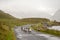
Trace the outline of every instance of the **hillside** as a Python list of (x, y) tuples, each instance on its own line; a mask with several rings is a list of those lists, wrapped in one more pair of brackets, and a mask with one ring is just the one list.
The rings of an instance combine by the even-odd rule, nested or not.
[(45, 22), (51, 21), (49, 19), (43, 18), (25, 18), (20, 20), (23, 22), (34, 23)]
[(14, 27), (14, 25), (18, 25), (19, 23), (15, 17), (11, 16), (11, 15), (6, 13), (1, 10), (0, 11), (0, 40), (15, 40), (13, 30), (12, 32), (12, 27)]
[(7, 19), (11, 19), (16, 18), (10, 15), (11, 14), (6, 13), (1, 10), (0, 11), (0, 18), (2, 18), (3, 20), (3, 18)]
[(52, 19), (60, 22), (60, 9), (58, 10), (57, 10), (55, 14), (51, 17)]

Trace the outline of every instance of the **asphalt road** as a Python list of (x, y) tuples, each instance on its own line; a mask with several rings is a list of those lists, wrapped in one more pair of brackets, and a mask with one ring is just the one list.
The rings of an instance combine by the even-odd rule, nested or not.
[(17, 40), (60, 40), (60, 37), (56, 37), (51, 35), (38, 32), (37, 32), (33, 30), (32, 31), (31, 33), (22, 31), (21, 28), (22, 27), (30, 27), (32, 25), (22, 25), (24, 26), (19, 26), (14, 28), (14, 29), (16, 36)]

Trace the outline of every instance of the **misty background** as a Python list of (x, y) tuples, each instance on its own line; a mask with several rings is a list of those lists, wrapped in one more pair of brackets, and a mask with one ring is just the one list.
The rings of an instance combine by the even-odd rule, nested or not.
[(28, 18), (32, 17), (43, 18), (48, 18), (53, 19), (59, 21), (60, 21), (60, 0), (0, 0), (0, 10), (6, 11), (5, 12), (10, 14), (18, 18)]

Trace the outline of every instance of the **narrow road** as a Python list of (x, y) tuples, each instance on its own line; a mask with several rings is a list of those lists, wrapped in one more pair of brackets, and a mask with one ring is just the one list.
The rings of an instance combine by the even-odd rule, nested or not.
[(60, 37), (57, 37), (50, 35), (38, 32), (37, 32), (33, 30), (32, 31), (31, 33), (22, 31), (21, 28), (22, 27), (30, 27), (32, 25), (22, 25), (24, 26), (19, 26), (14, 28), (15, 34), (16, 34), (17, 40), (60, 40)]

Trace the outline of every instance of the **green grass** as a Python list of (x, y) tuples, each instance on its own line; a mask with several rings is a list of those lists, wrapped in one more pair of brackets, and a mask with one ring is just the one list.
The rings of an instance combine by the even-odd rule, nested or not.
[(13, 31), (15, 30), (12, 30), (15, 26), (19, 26), (27, 24), (27, 22), (22, 22), (19, 20), (7, 19), (0, 19), (0, 40), (16, 40), (16, 38)]
[(8, 32), (8, 34), (6, 38), (6, 40), (16, 40), (16, 39), (15, 35), (14, 30), (10, 30), (12, 31)]
[[(60, 31), (54, 30), (47, 29), (47, 30), (42, 31), (44, 30), (37, 31), (39, 30), (36, 31), (41, 32), (53, 35), (60, 37)], [(35, 30), (36, 30), (36, 29), (35, 28)]]
[[(44, 28), (40, 25), (38, 28), (38, 26), (34, 25), (33, 27), (32, 25), (32, 29), (36, 30), (36, 31), (45, 33), (53, 35), (60, 37), (60, 31), (56, 30), (55, 30)], [(40, 30), (37, 29), (39, 28)]]
[(9, 32), (7, 36), (6, 40), (12, 40), (12, 32)]

